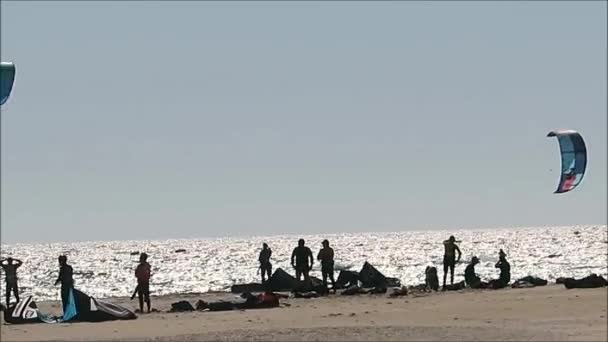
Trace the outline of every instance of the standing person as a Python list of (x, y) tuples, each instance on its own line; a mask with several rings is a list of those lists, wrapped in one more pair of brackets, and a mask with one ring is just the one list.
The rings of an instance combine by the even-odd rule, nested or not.
[(8, 257), (8, 258), (0, 261), (0, 264), (5, 273), (6, 291), (6, 302), (7, 308), (10, 304), (10, 297), (12, 291), (15, 294), (16, 302), (19, 302), (19, 293), (17, 273), (17, 269), (22, 265), (22, 261), (18, 259), (13, 259), (12, 257)]
[(312, 253), (310, 249), (304, 245), (305, 243), (304, 239), (299, 239), (297, 247), (293, 250), (291, 258), (291, 264), (294, 268), (296, 272), (296, 277), (299, 282), (302, 274), (304, 277), (304, 279), (308, 284), (309, 280), (309, 272), (313, 265), (314, 261)]
[(336, 293), (336, 289), (334, 277), (334, 253), (333, 249), (329, 245), (328, 240), (324, 240), (322, 243), (323, 248), (319, 252), (317, 258), (321, 263), (322, 276), (323, 282), (324, 287), (327, 288), (327, 278), (331, 279), (333, 292)]
[(270, 256), (271, 258), (272, 253), (271, 249), (268, 247), (267, 243), (263, 243), (263, 249), (260, 251), (258, 261), (259, 259), (260, 265), (259, 269), (260, 268), (262, 276), (262, 283), (266, 283), (266, 273), (268, 277), (268, 279), (270, 279), (272, 272), (272, 265), (270, 261)]
[(59, 275), (54, 285), (61, 283), (61, 295), (63, 311), (65, 312), (66, 306), (67, 306), (70, 292), (74, 285), (73, 276), (73, 268), (67, 262), (67, 256), (61, 255), (58, 260), (60, 266)]
[[(460, 261), (461, 256), (461, 252), (459, 248), (455, 243), (456, 241), (454, 236), (450, 236), (449, 239), (443, 242), (444, 246), (444, 250), (443, 267), (444, 271), (443, 280), (443, 288), (445, 289), (446, 284), (446, 280), (448, 269), (450, 272), (450, 284), (453, 284), (454, 276), (454, 272), (455, 264)], [(458, 252), (458, 257), (456, 260), (456, 252)]]
[(145, 253), (140, 253), (140, 261), (135, 271), (135, 275), (137, 279), (137, 288), (136, 290), (138, 294), (140, 313), (144, 313), (143, 308), (143, 304), (145, 300), (147, 307), (147, 312), (150, 313), (151, 307), (150, 295), (149, 290), (149, 282), (151, 275), (151, 266), (147, 261), (148, 255)]

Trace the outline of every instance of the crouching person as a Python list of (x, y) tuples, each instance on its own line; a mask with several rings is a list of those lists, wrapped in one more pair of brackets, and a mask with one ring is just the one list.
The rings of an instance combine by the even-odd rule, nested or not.
[(475, 271), (475, 267), (480, 261), (477, 256), (473, 256), (468, 266), (466, 267), (464, 277), (465, 275), (465, 281), (467, 286), (474, 289), (481, 288), (487, 288), (488, 284), (481, 281), (481, 279), (476, 275)]

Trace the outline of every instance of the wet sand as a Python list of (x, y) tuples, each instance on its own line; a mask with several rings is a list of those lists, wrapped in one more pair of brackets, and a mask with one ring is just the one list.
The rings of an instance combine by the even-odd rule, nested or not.
[[(169, 341), (264, 341), (268, 340), (311, 341), (400, 341), (415, 340), (520, 341), (524, 340), (543, 341), (608, 341), (607, 323), (608, 288), (566, 290), (561, 284), (528, 289), (470, 290), (391, 298), (386, 295), (334, 296), (310, 299), (281, 299), (281, 308), (219, 312), (167, 313), (171, 303), (181, 300), (188, 300), (194, 305), (199, 298), (208, 301), (223, 298), (234, 298), (232, 294), (173, 295), (152, 298), (154, 307), (161, 312), (141, 315), (135, 320), (96, 323), (1, 325), (1, 341), (55, 341), (59, 340), (82, 341), (144, 340)], [(61, 303), (54, 302), (37, 303), (43, 312), (59, 314)], [(134, 309), (138, 302), (125, 298), (115, 298), (108, 300)]]

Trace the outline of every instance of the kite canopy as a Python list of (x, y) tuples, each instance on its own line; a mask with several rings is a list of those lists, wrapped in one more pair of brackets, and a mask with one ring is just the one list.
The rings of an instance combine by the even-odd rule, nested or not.
[(38, 308), (31, 296), (12, 305), (4, 313), (4, 318), (5, 322), (13, 324), (30, 323), (53, 323), (76, 322), (99, 322), (115, 320), (127, 320), (136, 319), (136, 315), (127, 308), (91, 297), (75, 289), (70, 289), (66, 306), (62, 317), (55, 317), (42, 313)]
[(0, 105), (3, 105), (8, 99), (11, 93), (13, 87), (15, 76), (16, 69), (14, 64), (9, 62), (1, 62), (0, 65)]
[(579, 133), (573, 130), (560, 130), (548, 132), (547, 137), (555, 137), (558, 139), (561, 156), (561, 174), (559, 184), (557, 190), (553, 193), (564, 193), (572, 190), (580, 184), (586, 171), (587, 157), (586, 147), (583, 139)]

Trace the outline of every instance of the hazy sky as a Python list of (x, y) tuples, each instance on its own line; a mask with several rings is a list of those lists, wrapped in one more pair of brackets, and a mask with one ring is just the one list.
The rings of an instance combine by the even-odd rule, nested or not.
[[(2, 242), (140, 239), (336, 232), (383, 231), (537, 225), (605, 224), (607, 212), (606, 2), (340, 2), (230, 3), (190, 2), (1, 2), (1, 59), (17, 64), (15, 90), (1, 112)], [(560, 165), (557, 140), (545, 135), (554, 128), (578, 129), (585, 138), (589, 153), (588, 171), (580, 187), (571, 193), (555, 195)]]

